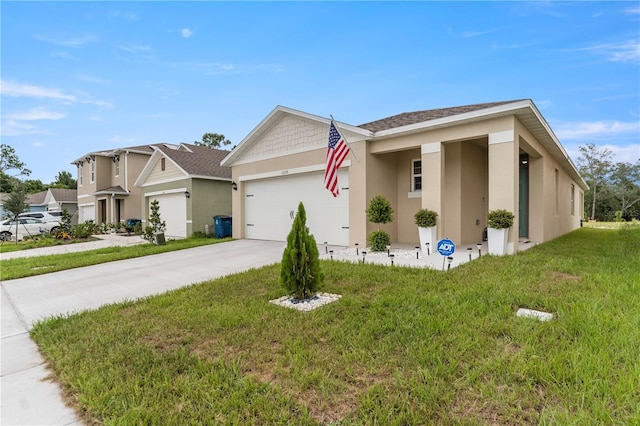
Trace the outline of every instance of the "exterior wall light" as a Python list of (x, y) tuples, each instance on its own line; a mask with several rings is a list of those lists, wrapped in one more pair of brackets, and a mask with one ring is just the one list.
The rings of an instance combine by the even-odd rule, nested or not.
[(234, 181), (232, 181), (231, 185), (233, 190), (236, 191), (237, 191), (238, 187), (236, 182)]
[(186, 198), (190, 198), (190, 193), (189, 191), (185, 191), (185, 196)]

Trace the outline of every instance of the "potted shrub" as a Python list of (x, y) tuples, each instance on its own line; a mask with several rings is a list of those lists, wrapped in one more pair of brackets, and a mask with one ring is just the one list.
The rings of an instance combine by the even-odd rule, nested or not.
[(438, 213), (428, 209), (421, 209), (414, 215), (415, 223), (418, 226), (420, 245), (423, 254), (427, 254), (427, 243), (429, 244), (430, 252), (434, 252), (436, 250), (437, 236), (437, 229), (436, 225)]
[[(393, 215), (394, 211), (389, 201), (383, 195), (377, 195), (372, 198), (366, 211), (367, 217), (370, 222), (378, 224), (385, 224), (393, 221)], [(386, 250), (386, 247), (391, 244), (391, 237), (387, 232), (378, 228), (378, 230), (372, 232), (368, 237), (369, 248), (373, 251), (382, 251)]]
[(508, 234), (509, 229), (513, 224), (514, 218), (514, 214), (504, 209), (496, 209), (498, 210), (493, 210), (488, 213), (487, 222), (488, 228), (487, 232), (488, 242), (488, 254), (503, 255), (507, 253)]

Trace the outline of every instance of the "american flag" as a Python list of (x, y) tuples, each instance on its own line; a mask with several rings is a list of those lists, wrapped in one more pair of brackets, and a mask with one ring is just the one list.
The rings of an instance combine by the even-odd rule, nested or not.
[(337, 197), (339, 193), (337, 172), (342, 163), (349, 153), (350, 149), (345, 140), (336, 128), (332, 119), (330, 127), (328, 142), (328, 147), (326, 160), (324, 184), (326, 189), (327, 189), (332, 193), (334, 197)]

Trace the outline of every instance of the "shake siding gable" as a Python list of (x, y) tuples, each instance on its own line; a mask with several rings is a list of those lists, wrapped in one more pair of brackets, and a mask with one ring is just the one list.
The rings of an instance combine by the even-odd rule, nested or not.
[(167, 159), (165, 162), (165, 171), (161, 170), (161, 161), (157, 161), (148, 177), (145, 182), (145, 185), (147, 185), (164, 182), (181, 178), (185, 178), (186, 176), (173, 162)]
[(241, 157), (241, 162), (247, 162), (282, 156), (283, 155), (323, 148), (326, 146), (328, 135), (328, 127), (322, 124), (292, 116), (285, 116), (260, 136), (257, 142), (252, 145), (250, 149), (243, 153)]

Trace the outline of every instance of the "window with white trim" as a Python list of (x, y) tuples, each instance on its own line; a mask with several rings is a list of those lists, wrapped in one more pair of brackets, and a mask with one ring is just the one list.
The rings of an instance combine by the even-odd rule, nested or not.
[(575, 214), (575, 188), (574, 184), (571, 184), (571, 188), (570, 199), (571, 204), (570, 206), (571, 216), (574, 216)]
[(411, 192), (421, 191), (422, 187), (422, 171), (421, 160), (412, 160), (411, 165)]
[(115, 170), (115, 175), (116, 177), (120, 175), (120, 161), (119, 156), (117, 156), (114, 158)]
[(83, 167), (82, 163), (79, 163), (78, 166), (78, 185), (81, 186), (83, 185)]
[(95, 160), (91, 160), (89, 161), (90, 167), (90, 181), (92, 184), (95, 180)]

